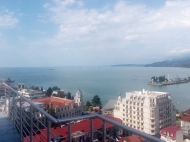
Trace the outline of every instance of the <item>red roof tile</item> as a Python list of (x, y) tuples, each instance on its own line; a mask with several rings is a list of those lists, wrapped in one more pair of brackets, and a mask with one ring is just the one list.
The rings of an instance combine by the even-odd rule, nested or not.
[(168, 127), (167, 127), (161, 130), (160, 133), (162, 135), (167, 135), (167, 133), (169, 133), (169, 137), (172, 138), (176, 138), (176, 132), (182, 129), (178, 126), (170, 126)]
[(70, 104), (74, 104), (75, 103), (74, 100), (70, 100), (62, 98), (56, 97), (47, 97), (45, 98), (39, 98), (32, 101), (36, 102), (40, 102), (46, 104), (50, 104), (51, 102), (53, 106), (64, 106)]
[(181, 121), (190, 122), (190, 113), (188, 113), (188, 115), (181, 118)]
[[(90, 121), (88, 118), (87, 120), (83, 120), (78, 123), (72, 124), (71, 127), (72, 133), (81, 132), (83, 133), (90, 132)], [(68, 134), (68, 127), (66, 126), (61, 128), (62, 127), (51, 128), (51, 132), (56, 136), (67, 136)], [(93, 130), (96, 130), (102, 128), (102, 120), (98, 118), (94, 118), (96, 119), (93, 119)], [(46, 137), (45, 139), (44, 135), (47, 136), (47, 130), (45, 129), (43, 129), (41, 130), (43, 134), (38, 134), (38, 136), (34, 135), (33, 138), (37, 141), (39, 141), (39, 137), (44, 141), (46, 141)], [(105, 116), (113, 120), (120, 122), (123, 122), (120, 119), (112, 117), (113, 116)], [(109, 128), (113, 126), (112, 124), (106, 122), (106, 128)], [(23, 139), (23, 142), (28, 142), (30, 137), (28, 136)], [(61, 142), (68, 141), (67, 138), (66, 139)], [(52, 138), (53, 138), (52, 134), (51, 137)]]
[(134, 136), (122, 137), (119, 139), (119, 142), (125, 142), (123, 141), (130, 142), (141, 142), (145, 140), (145, 139), (137, 135), (132, 135)]

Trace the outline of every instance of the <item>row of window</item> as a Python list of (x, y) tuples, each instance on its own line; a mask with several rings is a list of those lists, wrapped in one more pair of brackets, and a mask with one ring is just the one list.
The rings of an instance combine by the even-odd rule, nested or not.
[[(59, 108), (58, 107), (57, 112), (65, 111), (66, 110), (73, 109), (71, 108), (68, 106), (68, 107), (63, 108)], [(74, 105), (73, 108), (76, 108)]]

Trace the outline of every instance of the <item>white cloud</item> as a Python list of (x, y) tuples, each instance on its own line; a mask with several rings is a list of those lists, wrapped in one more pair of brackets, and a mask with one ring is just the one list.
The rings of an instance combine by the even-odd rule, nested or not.
[(186, 48), (184, 49), (175, 49), (169, 52), (172, 56), (173, 55), (178, 54), (176, 55), (185, 54), (189, 54), (190, 52), (190, 48)]
[(5, 11), (1, 11), (0, 14), (0, 27), (12, 27), (16, 26), (16, 24), (20, 21), (18, 19), (14, 17), (14, 13), (13, 12), (9, 12), (9, 10), (3, 10)]
[[(113, 5), (104, 6), (100, 9), (91, 8), (85, 7), (84, 1), (70, 0), (54, 0), (52, 4), (45, 4), (44, 6), (49, 12), (51, 21), (58, 25), (59, 30), (55, 36), (50, 39), (46, 39), (46, 43), (57, 46), (58, 45), (68, 49), (79, 48), (81, 52), (87, 53), (92, 55), (86, 55), (90, 58), (100, 53), (99, 50), (106, 50), (103, 54), (119, 54), (124, 61), (129, 58), (135, 62), (141, 61), (145, 57), (152, 61), (157, 60), (161, 60), (165, 58), (169, 55), (176, 49), (181, 48), (175, 51), (175, 55), (181, 54), (181, 51), (188, 52), (185, 50), (189, 47), (190, 33), (190, 1), (184, 0), (176, 0), (168, 1), (161, 7), (154, 9), (141, 4), (131, 4), (125, 1), (118, 1)], [(113, 62), (117, 57), (113, 55)], [(87, 50), (93, 51), (88, 53)], [(105, 55), (105, 57), (109, 58)]]

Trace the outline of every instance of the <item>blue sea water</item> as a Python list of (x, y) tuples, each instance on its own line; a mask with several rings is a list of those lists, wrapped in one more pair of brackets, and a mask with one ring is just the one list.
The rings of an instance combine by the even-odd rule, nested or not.
[(164, 86), (151, 86), (147, 84), (152, 76), (157, 76), (166, 75), (167, 78), (169, 74), (169, 78), (178, 77), (186, 77), (190, 75), (190, 69), (186, 68), (165, 68), (155, 67), (157, 68), (149, 67), (80, 67), (54, 67), (53, 70), (48, 70), (51, 68), (41, 67), (31, 68), (0, 68), (0, 79), (4, 79), (8, 77), (17, 81), (14, 83), (24, 83), (27, 87), (36, 86), (42, 87), (45, 89), (49, 87), (55, 86), (59, 87), (67, 92), (69, 91), (73, 96), (80, 87), (83, 93), (84, 101), (91, 100), (94, 95), (99, 95), (101, 99), (103, 105), (110, 99), (117, 99), (120, 92), (122, 97), (124, 97), (126, 92), (135, 91), (140, 91), (144, 89), (152, 91), (156, 91), (169, 92), (177, 108), (181, 111), (190, 108), (190, 83), (172, 85)]

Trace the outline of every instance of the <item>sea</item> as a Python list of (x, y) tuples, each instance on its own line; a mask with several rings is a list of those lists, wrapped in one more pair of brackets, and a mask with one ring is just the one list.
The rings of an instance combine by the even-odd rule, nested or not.
[(160, 67), (120, 67), (102, 66), (100, 67), (50, 67), (28, 67), (0, 68), (0, 79), (5, 79), (9, 77), (15, 81), (14, 85), (15, 84), (22, 83), (28, 87), (35, 86), (42, 87), (46, 89), (53, 86), (57, 86), (66, 92), (70, 92), (74, 96), (79, 88), (82, 92), (85, 103), (88, 99), (90, 102), (94, 95), (98, 95), (100, 98), (103, 106), (111, 99), (117, 99), (120, 93), (123, 98), (126, 92), (148, 90), (152, 91), (169, 92), (174, 103), (179, 111), (184, 111), (190, 108), (190, 83), (179, 84), (164, 86), (152, 86), (147, 84), (150, 82), (152, 76), (165, 76), (170, 79), (178, 77), (181, 78), (188, 77), (190, 74), (190, 68)]

